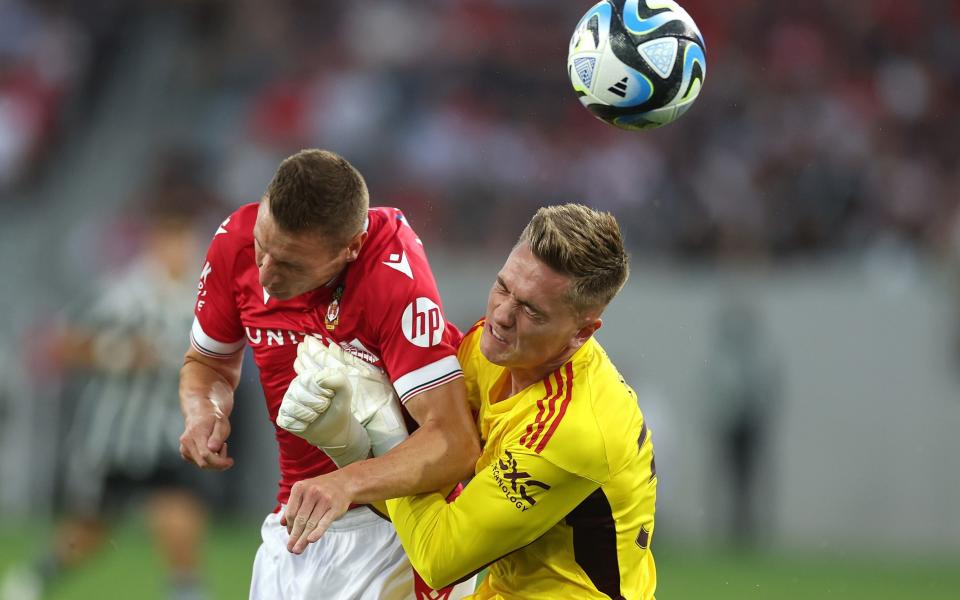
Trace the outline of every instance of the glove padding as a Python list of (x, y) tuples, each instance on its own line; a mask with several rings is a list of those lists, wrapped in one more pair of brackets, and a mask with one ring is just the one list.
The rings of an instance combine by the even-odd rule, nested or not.
[(381, 456), (408, 437), (398, 397), (391, 382), (381, 370), (332, 343), (327, 345), (317, 338), (310, 337), (304, 341), (302, 353), (299, 347), (295, 369), (306, 370), (325, 368), (333, 368), (346, 375), (351, 388), (351, 409), (354, 416), (363, 425), (369, 436), (374, 456)]
[[(327, 345), (317, 338), (308, 337), (298, 347), (298, 352), (294, 367), (299, 375), (291, 387), (306, 374), (308, 380), (312, 380), (317, 398), (311, 405), (292, 408), (287, 412), (292, 416), (303, 415), (302, 409), (315, 410), (320, 414), (327, 409), (324, 405), (343, 404), (349, 407), (355, 420), (362, 424), (367, 434), (375, 456), (380, 456), (405, 439), (407, 434), (398, 398), (391, 383), (382, 371), (333, 344)], [(346, 385), (335, 379), (330, 385), (326, 380), (333, 372), (345, 377)], [(283, 426), (278, 417), (278, 425), (302, 437), (301, 433)]]
[(276, 421), (278, 426), (302, 438), (323, 451), (340, 467), (368, 457), (370, 452), (370, 439), (360, 422), (352, 416), (350, 406), (350, 388), (345, 375), (333, 369), (325, 368), (301, 373), (291, 382), (281, 404)]

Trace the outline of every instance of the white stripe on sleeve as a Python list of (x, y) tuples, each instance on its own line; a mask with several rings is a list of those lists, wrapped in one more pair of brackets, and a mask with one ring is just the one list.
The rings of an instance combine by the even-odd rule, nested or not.
[(451, 355), (403, 375), (394, 382), (394, 386), (403, 404), (410, 398), (420, 393), (440, 386), (452, 380), (462, 376), (462, 370), (456, 355)]
[(215, 358), (225, 358), (234, 354), (245, 345), (245, 337), (231, 343), (225, 343), (214, 339), (204, 332), (198, 319), (195, 316), (191, 330), (191, 343), (194, 348), (202, 354)]

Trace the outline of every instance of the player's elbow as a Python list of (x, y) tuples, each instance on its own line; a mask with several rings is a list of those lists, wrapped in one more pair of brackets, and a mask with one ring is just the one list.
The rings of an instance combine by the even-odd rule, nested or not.
[(475, 430), (464, 432), (460, 432), (449, 440), (449, 457), (453, 464), (461, 479), (466, 479), (473, 476), (476, 463), (480, 456), (481, 452), (480, 442)]
[(437, 578), (437, 573), (427, 565), (423, 566), (415, 566), (415, 568), (429, 588), (436, 590), (441, 589), (446, 585)]
[(439, 590), (455, 583), (458, 577), (458, 574), (445, 565), (435, 556), (432, 561), (423, 560), (414, 562), (411, 557), (414, 568), (428, 586), (432, 589)]
[(480, 456), (481, 450), (478, 433), (474, 427), (461, 427), (456, 423), (451, 422), (431, 421), (420, 427), (425, 430), (431, 431), (442, 448), (443, 463), (449, 469), (449, 473), (457, 480), (463, 480), (471, 478), (474, 474), (475, 465)]
[(469, 435), (465, 436), (462, 440), (464, 459), (464, 468), (469, 472), (469, 476), (472, 476), (476, 463), (480, 456), (482, 451), (479, 438), (475, 431), (471, 431)]

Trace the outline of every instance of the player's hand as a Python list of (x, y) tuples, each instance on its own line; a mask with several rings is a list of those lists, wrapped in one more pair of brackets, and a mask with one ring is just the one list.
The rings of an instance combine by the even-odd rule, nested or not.
[(352, 415), (350, 406), (351, 397), (349, 385), (343, 374), (326, 367), (316, 369), (302, 369), (287, 389), (277, 415), (276, 422), (278, 426), (302, 438), (311, 444), (323, 450), (339, 467), (369, 457), (370, 440), (362, 425)]
[(332, 523), (346, 513), (350, 506), (351, 500), (347, 478), (342, 476), (342, 470), (310, 479), (299, 481), (292, 486), (290, 496), (280, 523), (286, 527), (289, 534), (287, 550), (295, 554), (301, 554), (309, 544), (318, 541)]
[(229, 419), (217, 410), (205, 414), (188, 416), (185, 420), (185, 429), (179, 440), (180, 453), (183, 459), (194, 464), (202, 469), (222, 471), (233, 467), (234, 461), (228, 454), (227, 440), (231, 430)]
[(298, 354), (294, 367), (298, 374), (313, 373), (324, 370), (340, 373), (345, 377), (347, 385), (328, 386), (334, 393), (338, 402), (342, 395), (349, 394), (351, 413), (365, 428), (369, 436), (374, 456), (380, 456), (404, 440), (408, 436), (400, 407), (399, 399), (391, 382), (384, 372), (356, 356), (346, 352), (335, 344), (325, 345), (318, 338), (307, 337), (298, 349)]

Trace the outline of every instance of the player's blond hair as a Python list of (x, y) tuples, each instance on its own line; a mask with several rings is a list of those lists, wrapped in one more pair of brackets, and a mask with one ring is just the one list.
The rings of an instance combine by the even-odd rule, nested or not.
[(570, 204), (540, 208), (521, 234), (518, 244), (527, 244), (536, 257), (554, 270), (571, 278), (571, 282), (566, 299), (579, 314), (589, 310), (603, 310), (624, 285), (629, 275), (629, 256), (625, 250), (619, 225), (612, 214), (595, 210), (583, 205)]
[(292, 233), (315, 230), (335, 244), (344, 243), (361, 230), (366, 218), (369, 205), (369, 193), (363, 177), (347, 160), (334, 152), (316, 149), (305, 149), (287, 158), (282, 162), (267, 189), (267, 199), (271, 215), (280, 229)]

